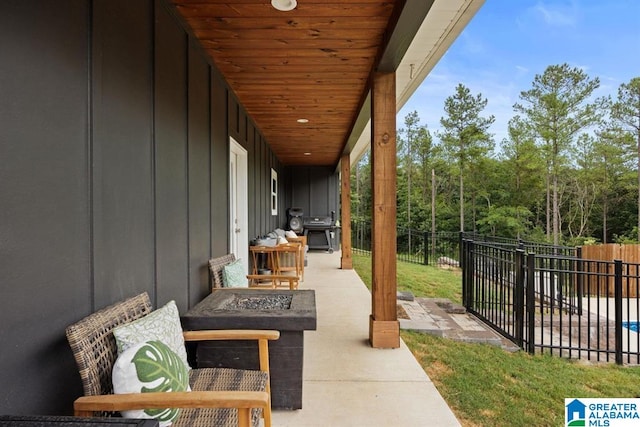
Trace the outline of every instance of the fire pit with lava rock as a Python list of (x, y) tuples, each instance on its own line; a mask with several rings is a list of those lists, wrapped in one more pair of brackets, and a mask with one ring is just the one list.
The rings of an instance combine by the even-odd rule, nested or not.
[[(268, 329), (280, 331), (280, 339), (269, 343), (272, 403), (273, 409), (302, 409), (302, 380), (304, 343), (303, 334), (305, 330), (316, 330), (316, 316), (315, 294), (314, 290), (266, 290), (241, 288), (216, 290), (181, 317), (183, 329), (188, 330), (219, 329)], [(259, 365), (257, 345), (253, 342), (244, 342), (211, 342), (199, 344), (194, 354), (198, 367), (213, 367), (222, 366), (246, 369), (256, 369)]]

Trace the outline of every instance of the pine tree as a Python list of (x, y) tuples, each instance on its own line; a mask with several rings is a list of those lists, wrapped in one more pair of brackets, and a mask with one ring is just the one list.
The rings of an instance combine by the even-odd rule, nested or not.
[(598, 109), (595, 103), (590, 103), (589, 99), (600, 84), (598, 78), (591, 78), (579, 68), (573, 68), (566, 64), (549, 66), (542, 75), (535, 75), (531, 89), (521, 92), (520, 97), (523, 103), (516, 103), (513, 109), (523, 114), (541, 142), (546, 163), (548, 180), (547, 189), (547, 206), (552, 205), (547, 210), (547, 219), (551, 215), (553, 243), (559, 245), (560, 231), (560, 185), (559, 180), (561, 172), (567, 163), (569, 151), (581, 132), (590, 126), (597, 124), (598, 118)]
[(637, 154), (638, 194), (638, 217), (637, 221), (638, 237), (638, 242), (640, 242), (640, 77), (636, 77), (631, 79), (629, 83), (623, 84), (619, 87), (617, 101), (612, 105), (611, 116), (623, 129), (627, 131), (636, 142)]
[(438, 134), (449, 157), (455, 164), (459, 180), (459, 199), (460, 231), (464, 231), (465, 226), (464, 211), (464, 183), (471, 166), (478, 163), (480, 158), (487, 155), (493, 148), (492, 136), (488, 131), (490, 126), (495, 120), (494, 116), (484, 117), (480, 115), (487, 104), (487, 99), (480, 94), (473, 96), (468, 88), (459, 83), (454, 94), (445, 100), (445, 112), (447, 116), (439, 119), (444, 130)]

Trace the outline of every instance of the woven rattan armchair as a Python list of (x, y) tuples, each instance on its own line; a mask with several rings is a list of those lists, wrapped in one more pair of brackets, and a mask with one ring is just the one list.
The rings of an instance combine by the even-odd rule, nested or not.
[(279, 331), (251, 330), (184, 331), (185, 341), (222, 340), (257, 340), (259, 345), (260, 370), (244, 370), (221, 368), (191, 369), (190, 375), (191, 392), (147, 393), (114, 395), (111, 377), (113, 366), (117, 357), (117, 346), (112, 332), (114, 328), (142, 317), (151, 312), (152, 308), (148, 294), (144, 293), (95, 312), (67, 329), (66, 334), (78, 366), (85, 394), (74, 402), (75, 416), (111, 416), (117, 411), (152, 408), (183, 408), (173, 426), (258, 426), (261, 414), (266, 427), (271, 426), (268, 348), (268, 340), (279, 339)]
[[(290, 290), (298, 289), (298, 285), (300, 278), (299, 274), (294, 275), (274, 274), (250, 274), (246, 276), (248, 281), (248, 286), (252, 288), (271, 289), (275, 289), (280, 282), (287, 283)], [(236, 259), (234, 254), (230, 253), (219, 257), (210, 259), (208, 263), (211, 279), (212, 291), (218, 289), (223, 289), (223, 270), (225, 266), (235, 261)], [(268, 286), (261, 286), (260, 281), (267, 281), (272, 284)]]
[(223, 267), (235, 261), (237, 259), (233, 253), (230, 253), (216, 258), (209, 259), (209, 269), (211, 274), (212, 288), (215, 289), (223, 288)]

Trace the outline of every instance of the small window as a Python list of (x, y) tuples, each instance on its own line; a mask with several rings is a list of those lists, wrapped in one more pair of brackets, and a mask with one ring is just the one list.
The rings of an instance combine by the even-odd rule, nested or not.
[(277, 172), (273, 169), (271, 169), (271, 215), (278, 215), (278, 208), (277, 210), (278, 202), (278, 183)]

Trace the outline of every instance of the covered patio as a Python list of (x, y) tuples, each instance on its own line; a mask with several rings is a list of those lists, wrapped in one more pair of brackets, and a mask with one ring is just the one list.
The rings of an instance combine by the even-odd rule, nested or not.
[(301, 289), (315, 289), (318, 320), (316, 331), (306, 331), (303, 374), (303, 406), (301, 410), (291, 411), (274, 411), (273, 422), (275, 426), (437, 426), (442, 427), (460, 425), (442, 397), (404, 343), (400, 340), (400, 349), (372, 351), (366, 338), (369, 325), (367, 319), (370, 308), (371, 294), (355, 271), (337, 268), (341, 254), (314, 251), (309, 254), (309, 264)]
[[(287, 209), (300, 206), (307, 215), (326, 215), (335, 211), (341, 224), (339, 253), (314, 255), (304, 286), (318, 290), (320, 328), (309, 336), (306, 412), (278, 415), (278, 422), (304, 426), (306, 414), (341, 418), (340, 404), (362, 394), (364, 400), (351, 402), (345, 410), (355, 418), (392, 404), (373, 405), (384, 396), (385, 403), (403, 401), (391, 424), (419, 425), (423, 422), (397, 422), (413, 412), (405, 394), (420, 396), (420, 404), (438, 401), (426, 376), (410, 361), (400, 339), (396, 307), (396, 115), (478, 10), (484, 0), (313, 0), (283, 1), (297, 7), (288, 11), (277, 10), (269, 0), (67, 0), (52, 2), (25, 0), (0, 3), (0, 38), (7, 60), (0, 71), (0, 117), (2, 121), (0, 167), (0, 270), (4, 272), (0, 335), (8, 351), (0, 353), (0, 378), (6, 389), (0, 412), (11, 414), (68, 414), (82, 387), (64, 332), (66, 327), (100, 308), (146, 290), (156, 308), (173, 299), (181, 312), (188, 311), (212, 291), (206, 261), (230, 253), (247, 260), (250, 240), (287, 226)], [(372, 291), (369, 295), (352, 271), (350, 236), (350, 166), (369, 148), (372, 160), (373, 216)], [(400, 350), (375, 352), (370, 347)], [(331, 390), (344, 387), (346, 396)]]
[[(413, 93), (482, 5), (483, 0), (388, 1), (362, 0), (335, 3), (316, 0), (272, 0), (271, 5), (247, 0), (237, 2), (218, 0), (201, 3), (187, 0), (170, 0), (177, 16), (219, 70), (265, 138), (274, 154), (285, 167), (323, 166), (334, 169), (340, 178), (339, 218), (341, 225), (342, 268), (351, 269), (350, 167), (366, 150), (371, 150), (372, 216), (372, 296), (368, 332), (370, 345), (375, 348), (395, 348), (399, 346), (399, 324), (396, 314), (396, 114)], [(241, 258), (244, 253), (237, 253), (232, 236), (229, 250)]]

